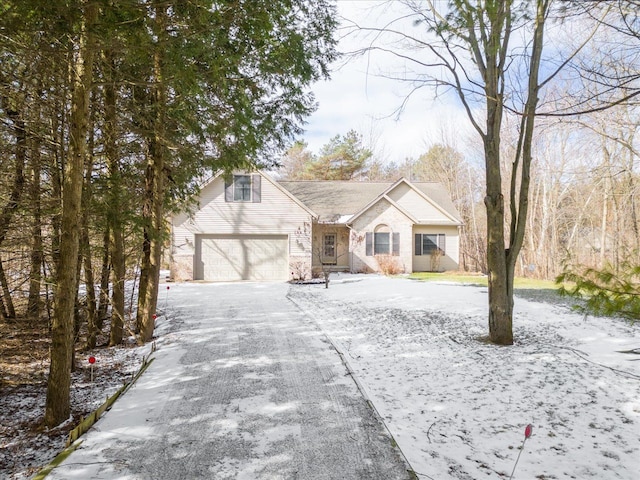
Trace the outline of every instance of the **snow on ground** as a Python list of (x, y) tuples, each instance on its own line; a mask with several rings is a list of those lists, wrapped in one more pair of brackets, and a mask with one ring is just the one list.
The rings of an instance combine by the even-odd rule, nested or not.
[(86, 435), (81, 446), (50, 474), (50, 479), (157, 480), (195, 479), (264, 480), (291, 479), (408, 480), (407, 468), (324, 334), (286, 296), (291, 286), (280, 283), (198, 284), (172, 285), (167, 309), (159, 318), (160, 325), (153, 362), (138, 381)]
[[(420, 479), (456, 479), (509, 478), (523, 442), (525, 425), (533, 424), (533, 435), (525, 443), (513, 479), (640, 479), (640, 362), (636, 356), (618, 352), (640, 346), (640, 328), (612, 319), (584, 317), (571, 312), (566, 305), (516, 298), (514, 325), (516, 345), (502, 348), (480, 340), (487, 332), (487, 290), (482, 287), (414, 281), (407, 279), (333, 274), (329, 290), (322, 285), (290, 285), (288, 297), (320, 327), (343, 354), (358, 381), (379, 412)], [(43, 389), (36, 396), (16, 398), (8, 395), (0, 406), (0, 433), (15, 432), (13, 439), (3, 439), (1, 453), (10, 466), (0, 477), (25, 478), (25, 468), (41, 459), (42, 465), (53, 456), (44, 434), (26, 443), (20, 425), (35, 421), (44, 409)], [(84, 362), (75, 381), (74, 405), (89, 404), (105, 396), (88, 394), (95, 389), (108, 393), (118, 385), (97, 387), (107, 369), (130, 373), (139, 367), (140, 354), (148, 352), (148, 346), (138, 349), (123, 348), (99, 353), (95, 383), (88, 381), (89, 371)], [(159, 351), (170, 344), (176, 328), (161, 314), (157, 331)], [(172, 292), (160, 290), (159, 307), (172, 309)], [(218, 288), (214, 285), (192, 285), (188, 288), (197, 297), (201, 287)], [(238, 288), (255, 288), (255, 284), (238, 284)], [(285, 307), (268, 315), (284, 315)]]
[[(97, 348), (92, 351), (77, 354), (76, 360), (77, 370), (72, 373), (71, 402), (72, 413), (68, 421), (52, 429), (47, 429), (41, 425), (45, 409), (46, 393), (45, 371), (48, 371), (48, 360), (32, 368), (39, 370), (40, 381), (1, 388), (0, 397), (0, 478), (15, 480), (30, 478), (53, 459), (65, 446), (69, 431), (75, 427), (82, 418), (98, 408), (108, 397), (112, 395), (126, 382), (130, 380), (140, 366), (144, 355), (149, 353), (149, 346), (135, 347), (122, 345), (116, 348)], [(92, 370), (87, 359), (92, 355), (96, 360)]]
[(514, 324), (515, 346), (506, 347), (494, 346), (481, 340), (487, 333), (487, 289), (482, 287), (444, 284), (371, 276), (361, 277), (334, 275), (329, 290), (317, 285), (291, 287), (290, 298), (314, 318), (343, 354), (421, 479), (446, 479), (510, 478), (529, 422), (533, 427), (533, 436), (526, 441), (513, 479), (640, 479), (640, 365), (631, 355), (617, 352), (640, 346), (640, 329), (614, 319), (584, 318), (564, 306), (516, 298)]

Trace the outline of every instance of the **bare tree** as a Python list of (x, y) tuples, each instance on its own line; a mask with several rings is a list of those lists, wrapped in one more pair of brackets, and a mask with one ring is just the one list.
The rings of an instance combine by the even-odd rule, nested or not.
[(280, 161), (280, 166), (278, 171), (282, 178), (288, 180), (309, 180), (313, 178), (309, 170), (315, 159), (314, 154), (308, 150), (308, 146), (306, 142), (297, 141), (286, 151)]
[[(538, 78), (544, 43), (544, 34), (551, 0), (531, 2), (492, 0), (477, 2), (458, 0), (449, 2), (449, 8), (438, 9), (435, 4), (407, 0), (403, 2), (409, 13), (383, 28), (366, 29), (382, 38), (391, 36), (399, 44), (410, 47), (427, 57), (375, 43), (368, 51), (379, 49), (403, 58), (419, 68), (420, 72), (411, 77), (415, 91), (426, 85), (445, 86), (453, 90), (462, 104), (473, 127), (482, 140), (484, 150), (486, 192), (484, 201), (487, 215), (487, 260), (489, 280), (489, 336), (492, 342), (499, 344), (512, 344), (513, 282), (515, 263), (523, 242), (528, 206), (529, 175), (532, 156), (531, 148), (541, 83)], [(510, 224), (505, 230), (505, 195), (501, 167), (501, 142), (504, 118), (510, 110), (520, 111), (519, 136), (513, 159), (508, 197)], [(401, 24), (409, 20), (421, 27), (421, 31), (402, 29)], [(523, 38), (515, 48), (512, 44)]]

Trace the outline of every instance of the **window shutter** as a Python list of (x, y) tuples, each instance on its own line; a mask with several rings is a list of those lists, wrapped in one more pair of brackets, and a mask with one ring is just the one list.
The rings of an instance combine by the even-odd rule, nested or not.
[(441, 234), (439, 235), (438, 236), (438, 247), (444, 254), (445, 250), (446, 236), (445, 234)]
[(233, 202), (233, 181), (231, 180), (232, 181), (225, 180), (225, 202)]
[(261, 201), (261, 176), (257, 174), (253, 174), (255, 175), (252, 175), (252, 202), (255, 203), (260, 203)]
[(422, 234), (415, 234), (415, 255), (417, 256), (421, 256), (422, 254)]
[(367, 232), (365, 236), (366, 236), (366, 256), (372, 256), (373, 254), (373, 235), (371, 232)]
[(393, 233), (392, 240), (392, 255), (397, 256), (399, 255), (400, 247), (400, 242), (399, 237), (400, 239), (399, 233)]

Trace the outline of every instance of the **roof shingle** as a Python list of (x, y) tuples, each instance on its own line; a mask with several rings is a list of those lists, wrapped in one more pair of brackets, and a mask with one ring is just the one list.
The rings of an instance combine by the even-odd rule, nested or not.
[[(335, 222), (339, 219), (356, 214), (392, 186), (396, 182), (363, 182), (341, 181), (278, 181), (279, 184), (317, 214), (320, 222)], [(416, 182), (411, 184), (435, 202), (445, 211), (459, 222), (460, 217), (445, 188), (439, 183)]]

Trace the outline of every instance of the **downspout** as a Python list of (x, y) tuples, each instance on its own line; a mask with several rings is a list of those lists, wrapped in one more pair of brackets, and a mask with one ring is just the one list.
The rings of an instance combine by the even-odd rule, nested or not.
[(349, 259), (349, 272), (353, 274), (353, 250), (351, 247), (351, 233), (356, 231), (347, 223), (344, 224), (348, 228), (350, 232), (348, 238)]

